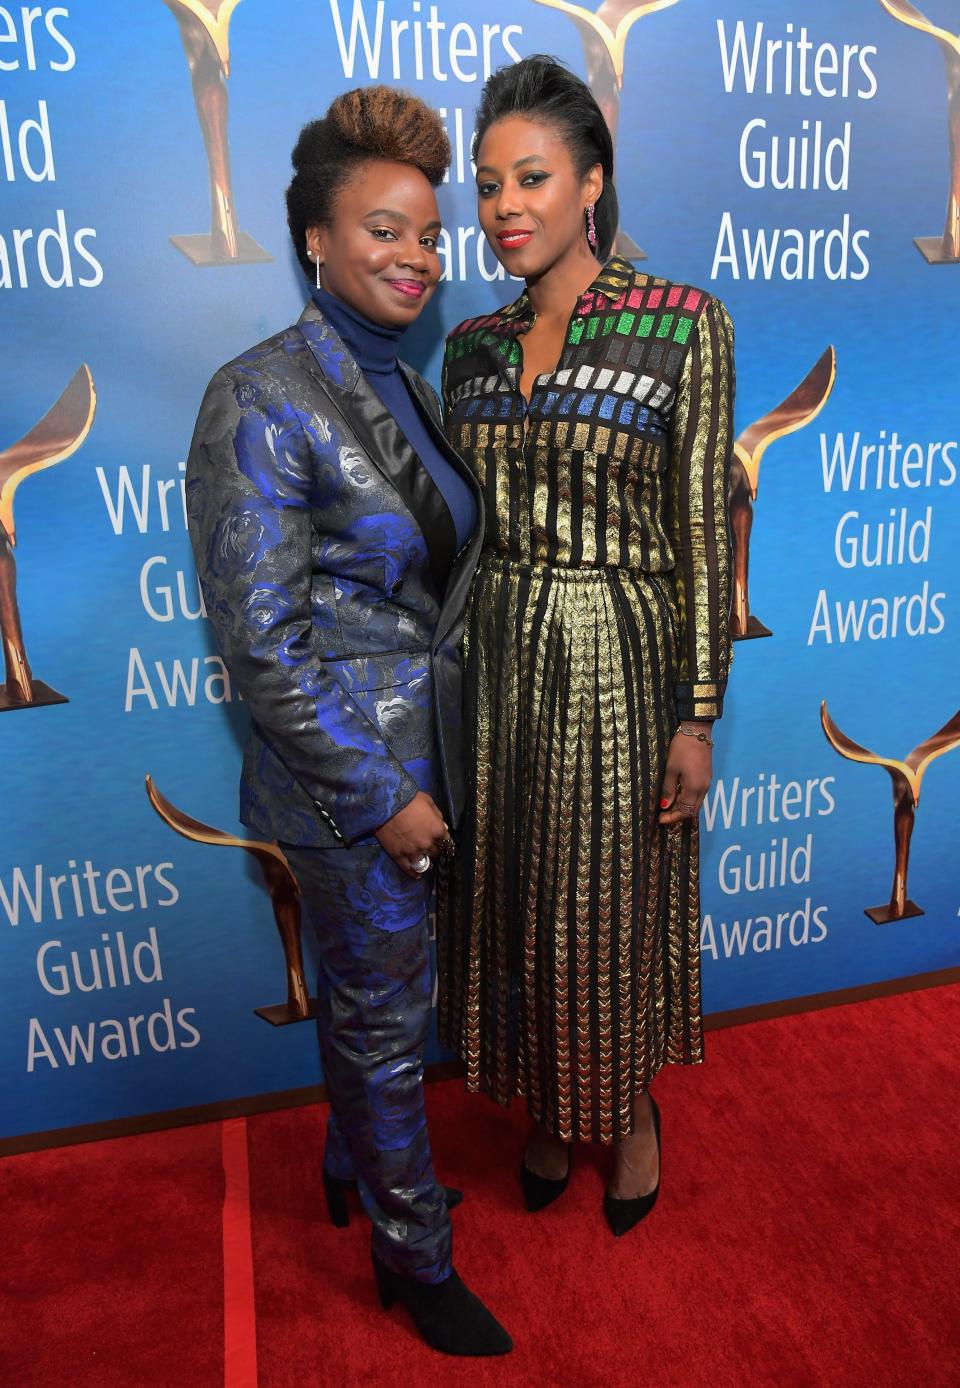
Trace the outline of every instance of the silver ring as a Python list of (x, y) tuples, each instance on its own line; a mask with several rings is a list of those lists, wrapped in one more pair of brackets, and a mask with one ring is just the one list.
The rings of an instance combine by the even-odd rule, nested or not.
[(431, 861), (428, 855), (424, 854), (412, 862), (411, 867), (413, 871), (420, 875), (426, 873), (429, 869), (431, 865)]

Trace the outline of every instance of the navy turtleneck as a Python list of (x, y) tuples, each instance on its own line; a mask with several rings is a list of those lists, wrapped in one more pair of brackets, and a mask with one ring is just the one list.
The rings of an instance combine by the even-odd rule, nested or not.
[(473, 495), (468, 485), (434, 443), (398, 365), (397, 350), (404, 329), (376, 325), (337, 297), (322, 289), (313, 289), (311, 293), (316, 305), (338, 333), (364, 375), (394, 419), (422, 464), (427, 469), (445, 501), (455, 526), (458, 550), (468, 542), (476, 526), (477, 514)]

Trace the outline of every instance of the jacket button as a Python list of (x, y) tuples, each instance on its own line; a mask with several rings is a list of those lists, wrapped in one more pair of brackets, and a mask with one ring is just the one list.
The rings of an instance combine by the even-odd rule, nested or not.
[(399, 579), (391, 586), (391, 595), (397, 595), (403, 590), (403, 580)]

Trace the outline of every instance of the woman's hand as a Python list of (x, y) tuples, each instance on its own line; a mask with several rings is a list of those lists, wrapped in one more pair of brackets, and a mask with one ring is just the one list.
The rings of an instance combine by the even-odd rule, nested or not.
[(402, 871), (414, 880), (421, 878), (427, 869), (415, 870), (414, 864), (426, 858), (432, 860), (439, 856), (441, 843), (449, 836), (449, 829), (433, 799), (425, 792), (418, 792), (412, 800), (374, 833), (384, 849)]
[[(712, 751), (710, 743), (677, 731), (670, 744), (661, 792), (659, 824), (668, 825), (688, 820), (696, 820), (712, 778)], [(708, 722), (694, 722), (684, 719), (684, 726), (710, 737), (712, 724)]]

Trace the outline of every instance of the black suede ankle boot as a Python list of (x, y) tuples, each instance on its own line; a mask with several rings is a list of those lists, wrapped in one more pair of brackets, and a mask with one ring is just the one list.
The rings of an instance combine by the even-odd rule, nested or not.
[(509, 1335), (482, 1303), (465, 1285), (454, 1269), (444, 1281), (437, 1283), (419, 1282), (400, 1276), (372, 1254), (373, 1267), (381, 1302), (386, 1310), (398, 1299), (407, 1310), (423, 1340), (437, 1351), (456, 1356), (492, 1356), (506, 1354), (512, 1350), (513, 1343)]

